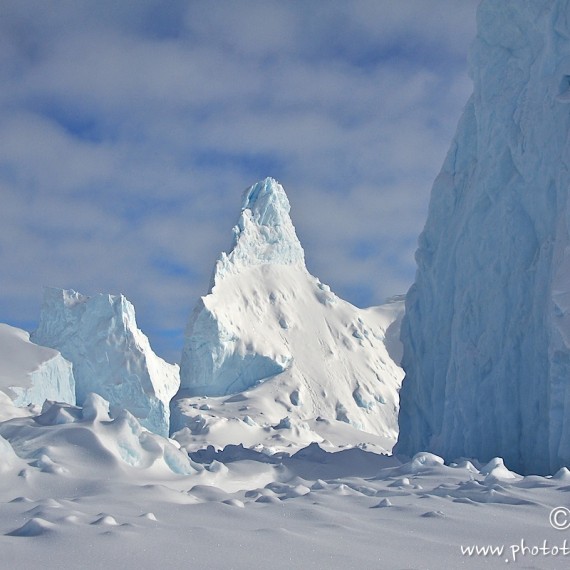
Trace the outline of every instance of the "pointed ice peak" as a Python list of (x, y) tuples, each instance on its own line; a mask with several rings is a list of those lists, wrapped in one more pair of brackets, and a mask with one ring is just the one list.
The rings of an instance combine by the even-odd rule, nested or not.
[(264, 180), (258, 182), (246, 190), (243, 195), (242, 212), (248, 209), (251, 213), (251, 218), (256, 224), (264, 226), (277, 226), (289, 221), (290, 204), (283, 188), (277, 181), (269, 177)]
[(247, 267), (269, 264), (288, 265), (304, 265), (304, 253), (289, 215), (290, 205), (283, 187), (274, 179), (266, 178), (247, 189), (243, 196), (241, 215), (233, 230), (234, 238), (231, 250), (228, 254), (222, 253), (216, 265), (214, 273), (212, 287), (227, 275), (237, 273)]

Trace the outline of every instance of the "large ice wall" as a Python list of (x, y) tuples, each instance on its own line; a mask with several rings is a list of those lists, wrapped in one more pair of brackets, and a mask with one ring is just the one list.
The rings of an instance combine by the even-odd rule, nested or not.
[(471, 68), (475, 91), (467, 104), (447, 158), (433, 188), (427, 222), (416, 255), (418, 267), (415, 282), (407, 296), (406, 315), (402, 327), (404, 380), (401, 392), (400, 433), (396, 451), (409, 454), (428, 449), (450, 460), (462, 456), (475, 456), (482, 461), (502, 455), (509, 467), (519, 471), (547, 473), (570, 463), (570, 212), (568, 203), (570, 183), (570, 9), (569, 0), (483, 0), (478, 12), (478, 33), (472, 49)]
[(51, 348), (37, 345), (29, 341), (29, 333), (20, 329), (0, 323), (0, 391), (5, 392), (12, 400), (16, 406), (25, 406), (29, 404), (42, 405), (46, 399), (75, 405), (75, 383), (71, 363), (64, 359), (58, 351)]
[(72, 363), (75, 377), (77, 402), (81, 406), (88, 393), (95, 392), (109, 401), (112, 406), (126, 409), (139, 419), (142, 425), (161, 435), (167, 435), (169, 431), (169, 403), (179, 386), (179, 376), (178, 367), (164, 361), (152, 351), (147, 337), (138, 329), (133, 306), (124, 296), (101, 294), (91, 297), (85, 296), (72, 290), (46, 288), (38, 329), (30, 337), (38, 344), (58, 349)]
[(362, 310), (340, 299), (306, 269), (303, 252), (289, 214), (289, 202), (281, 185), (269, 177), (251, 187), (245, 192), (231, 250), (228, 254), (223, 253), (216, 265), (209, 294), (201, 298), (189, 320), (181, 364), (181, 388), (173, 404), (172, 431), (180, 429), (196, 420), (184, 415), (195, 404), (182, 401), (195, 397), (221, 397), (249, 391), (248, 395), (240, 394), (227, 402), (240, 402), (241, 415), (248, 409), (248, 421), (278, 422), (288, 415), (287, 424), (311, 418), (342, 421), (360, 429), (389, 438), (396, 437), (397, 392), (401, 379), (401, 370), (390, 356), (384, 343), (388, 329), (400, 313), (396, 308)]

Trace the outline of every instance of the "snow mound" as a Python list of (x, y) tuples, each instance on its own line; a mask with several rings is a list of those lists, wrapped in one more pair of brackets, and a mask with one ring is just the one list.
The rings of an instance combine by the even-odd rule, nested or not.
[(75, 377), (77, 402), (83, 404), (88, 393), (95, 392), (110, 402), (111, 407), (123, 407), (131, 411), (145, 427), (162, 435), (167, 435), (169, 430), (169, 404), (179, 385), (178, 367), (162, 360), (152, 351), (148, 339), (137, 327), (134, 308), (124, 296), (100, 295), (88, 297), (71, 290), (45, 288), (39, 328), (32, 335), (32, 340), (42, 345), (58, 349), (72, 363)]
[(83, 416), (81, 409), (76, 406), (67, 405), (49, 400), (46, 400), (39, 415), (34, 416), (34, 421), (42, 425), (56, 425), (69, 423), (73, 423)]
[(196, 467), (190, 460), (187, 454), (180, 450), (173, 442), (142, 427), (139, 421), (127, 410), (120, 410), (114, 418), (109, 415), (109, 403), (96, 394), (88, 394), (83, 409), (56, 402), (45, 406), (42, 414), (34, 418), (15, 418), (0, 424), (0, 455), (7, 465), (15, 459), (14, 449), (21, 458), (43, 472), (64, 476), (73, 473), (89, 478), (103, 469), (109, 476), (118, 476), (133, 469), (137, 472), (188, 475), (196, 472)]
[(35, 537), (47, 534), (53, 531), (56, 525), (39, 517), (34, 517), (26, 522), (23, 526), (11, 532), (7, 533), (7, 536), (26, 537)]
[(430, 453), (422, 452), (415, 455), (412, 460), (410, 464), (410, 469), (412, 473), (416, 473), (433, 468), (437, 469), (444, 465), (444, 462), (442, 458)]
[(28, 406), (24, 408), (16, 406), (14, 402), (8, 394), (0, 390), (0, 422), (8, 420), (17, 417), (27, 417), (38, 413), (41, 408), (36, 404)]
[(570, 481), (570, 471), (567, 467), (563, 467), (557, 471), (553, 476), (552, 478), (555, 480), (560, 481)]
[(86, 421), (110, 421), (110, 405), (106, 400), (97, 394), (93, 393), (87, 394), (83, 403), (82, 418)]
[[(293, 441), (305, 444), (325, 438), (327, 423), (343, 424), (382, 438), (384, 449), (391, 448), (397, 433), (398, 390), (403, 373), (386, 348), (387, 336), (394, 347), (393, 324), (401, 318), (403, 303), (398, 301), (382, 307), (362, 310), (344, 301), (308, 272), (304, 263), (304, 254), (289, 216), (289, 203), (281, 185), (269, 178), (246, 190), (238, 224), (234, 229), (234, 244), (229, 254), (223, 253), (216, 265), (209, 294), (199, 301), (189, 321), (181, 364), (181, 387), (172, 405), (171, 434), (188, 426), (192, 436), (212, 437), (214, 431), (225, 432), (230, 439), (219, 443), (262, 443), (272, 446), (265, 436), (270, 433), (276, 448), (282, 449)], [(226, 429), (231, 424), (237, 431)]]
[(486, 481), (490, 481), (494, 479), (499, 481), (515, 479), (517, 475), (511, 471), (507, 469), (502, 458), (494, 458), (483, 467), (480, 471), (481, 475), (486, 475)]
[(30, 341), (30, 335), (24, 331), (0, 322), (0, 390), (8, 395), (13, 401), (16, 406), (25, 406), (31, 404), (42, 405), (45, 399), (60, 401), (75, 405), (75, 383), (71, 363), (64, 359), (57, 350), (37, 345)]
[(94, 525), (113, 526), (118, 526), (119, 523), (116, 520), (113, 516), (109, 515), (104, 515), (103, 513), (103, 515), (90, 524)]
[(522, 473), (552, 473), (570, 462), (570, 295), (570, 227), (569, 223), (570, 155), (568, 151), (570, 84), (570, 22), (565, 2), (486, 1), (479, 6), (478, 31), (471, 57), (474, 92), (465, 109), (442, 170), (434, 183), (427, 222), (418, 244), (416, 281), (406, 297), (406, 314), (402, 326), (404, 380), (401, 391), (400, 430), (397, 452), (410, 456), (421, 450), (432, 451), (450, 461), (458, 457), (475, 457), (484, 462), (501, 455), (510, 468)]

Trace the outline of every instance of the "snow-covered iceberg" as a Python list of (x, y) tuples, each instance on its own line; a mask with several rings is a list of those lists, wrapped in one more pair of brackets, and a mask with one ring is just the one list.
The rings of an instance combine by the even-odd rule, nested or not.
[(132, 304), (122, 295), (115, 296), (104, 294), (88, 297), (71, 290), (46, 288), (38, 329), (30, 337), (38, 344), (58, 349), (72, 364), (76, 383), (77, 404), (82, 405), (88, 393), (95, 392), (109, 401), (112, 406), (126, 409), (139, 419), (142, 425), (158, 434), (167, 435), (169, 430), (169, 403), (179, 386), (178, 366), (167, 363), (152, 351), (147, 337), (138, 329)]
[(415, 283), (408, 294), (402, 332), (405, 378), (401, 392), (400, 431), (397, 451), (411, 455), (419, 450), (429, 450), (450, 460), (462, 456), (473, 456), (483, 461), (502, 455), (509, 468), (522, 472), (551, 473), (570, 462), (570, 142), (570, 22), (568, 2), (559, 1), (484, 0), (478, 10), (478, 34), (472, 50), (471, 69), (475, 90), (465, 109), (446, 161), (433, 187), (428, 218), (416, 256), (418, 267)]
[[(341, 299), (306, 270), (303, 251), (289, 215), (290, 205), (282, 186), (268, 177), (248, 189), (245, 193), (230, 253), (223, 253), (216, 264), (209, 294), (199, 301), (189, 321), (181, 364), (181, 388), (172, 406), (172, 432), (187, 427), (195, 434), (215, 430), (211, 424), (238, 419), (243, 430), (264, 432), (275, 425), (274, 438), (299, 427), (306, 420), (339, 421), (388, 439), (396, 437), (397, 428), (398, 388), (403, 374), (388, 352), (385, 343), (389, 328), (401, 315), (402, 303), (395, 303), (383, 308), (359, 309)], [(199, 397), (210, 397), (205, 404)]]
[(5, 392), (12, 400), (16, 406), (25, 406), (29, 404), (42, 405), (46, 399), (75, 405), (75, 382), (71, 364), (56, 350), (35, 344), (30, 341), (30, 335), (26, 331), (4, 324), (0, 324), (0, 391)]
[[(238, 223), (233, 229), (234, 237), (230, 254), (222, 253), (216, 264), (211, 285), (211, 294), (199, 301), (188, 325), (181, 365), (182, 388), (190, 395), (224, 395), (239, 392), (283, 371), (291, 364), (292, 356), (282, 339), (287, 326), (286, 317), (282, 314), (277, 322), (271, 321), (259, 335), (250, 326), (262, 324), (268, 314), (268, 305), (283, 304), (274, 290), (279, 284), (280, 276), (269, 275), (273, 268), (283, 269), (304, 281), (307, 277), (304, 262), (304, 252), (297, 237), (289, 215), (290, 206), (285, 191), (273, 180), (269, 178), (249, 188), (243, 198), (242, 210)], [(261, 291), (268, 288), (264, 283), (273, 279), (268, 285), (272, 290), (262, 297)], [(214, 305), (222, 305), (217, 312)], [(221, 309), (225, 314), (217, 316)]]

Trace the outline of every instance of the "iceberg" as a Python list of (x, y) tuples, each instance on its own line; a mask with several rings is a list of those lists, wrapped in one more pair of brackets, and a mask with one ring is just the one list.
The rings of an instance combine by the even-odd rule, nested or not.
[(509, 468), (524, 473), (552, 473), (570, 461), (570, 211), (568, 202), (570, 183), (570, 21), (567, 2), (542, 1), (532, 2), (484, 0), (478, 9), (478, 34), (472, 49), (471, 64), (474, 92), (466, 107), (442, 169), (433, 186), (427, 222), (418, 243), (416, 279), (406, 298), (406, 314), (402, 326), (404, 382), (401, 390), (400, 431), (396, 452), (410, 455), (426, 449), (449, 460), (464, 456), (475, 457), (484, 462), (501, 455)]
[(288, 433), (303, 432), (304, 421), (318, 419), (317, 426), (330, 421), (347, 423), (354, 428), (383, 436), (393, 442), (397, 432), (398, 391), (403, 372), (387, 350), (391, 327), (401, 316), (402, 302), (382, 308), (360, 309), (339, 298), (307, 270), (303, 250), (290, 217), (290, 205), (283, 187), (271, 177), (251, 186), (244, 194), (239, 219), (233, 231), (233, 242), (229, 253), (222, 253), (215, 266), (209, 293), (200, 299), (188, 323), (181, 365), (181, 387), (172, 405), (172, 433), (186, 427), (193, 436), (203, 433), (212, 436), (221, 422), (238, 423), (240, 430), (252, 433), (257, 430), (262, 438), (271, 426), (286, 424)]
[(88, 394), (93, 391), (109, 401), (112, 407), (127, 409), (148, 429), (161, 435), (169, 435), (169, 404), (179, 385), (178, 366), (166, 362), (153, 352), (147, 337), (138, 329), (133, 305), (122, 295), (101, 294), (91, 297), (86, 296), (72, 290), (46, 288), (38, 328), (30, 337), (36, 343), (59, 350), (65, 358), (72, 362), (76, 384), (76, 397), (78, 405), (83, 405)]
[[(276, 304), (277, 292), (267, 292), (272, 298), (261, 299), (257, 284), (264, 285), (268, 268), (290, 266), (293, 272), (301, 274), (301, 279), (306, 279), (307, 274), (304, 263), (304, 253), (289, 216), (290, 206), (283, 188), (273, 179), (267, 178), (248, 189), (243, 196), (241, 213), (238, 223), (233, 229), (233, 243), (229, 254), (223, 252), (216, 264), (211, 283), (212, 294), (200, 300), (189, 321), (181, 363), (181, 387), (190, 395), (218, 396), (242, 391), (285, 370), (291, 362), (290, 352), (278, 338), (266, 339), (265, 346), (248, 344), (238, 330), (248, 325), (244, 322), (256, 313), (255, 321), (260, 321), (266, 304)], [(227, 318), (218, 318), (212, 306), (219, 298), (225, 306)], [(282, 315), (279, 327), (270, 326), (274, 331), (285, 330), (287, 320)]]
[(37, 345), (30, 341), (30, 335), (26, 331), (4, 324), (0, 324), (0, 390), (9, 396), (14, 405), (22, 407), (30, 404), (41, 405), (47, 400), (54, 400), (70, 404), (75, 404), (75, 382), (71, 364), (57, 350)]

